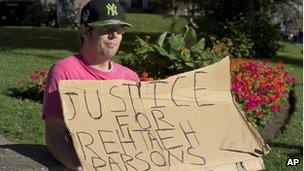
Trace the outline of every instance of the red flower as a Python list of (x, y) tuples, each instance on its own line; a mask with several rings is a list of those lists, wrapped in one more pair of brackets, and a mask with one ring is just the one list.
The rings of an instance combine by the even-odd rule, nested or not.
[(145, 71), (141, 74), (140, 79), (140, 81), (149, 81), (153, 80), (153, 78), (149, 78), (149, 74)]
[(258, 117), (260, 117), (260, 118), (264, 116), (265, 114), (266, 113), (262, 110), (259, 110), (261, 111), (257, 112)]
[(31, 75), (30, 78), (30, 80), (34, 81), (38, 80), (38, 77), (35, 75)]
[(280, 107), (277, 105), (272, 105), (270, 108), (271, 110), (275, 112), (279, 112), (280, 111)]

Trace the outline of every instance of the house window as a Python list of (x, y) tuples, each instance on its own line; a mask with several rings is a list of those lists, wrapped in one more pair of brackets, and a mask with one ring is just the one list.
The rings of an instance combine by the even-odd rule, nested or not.
[(121, 0), (119, 1), (121, 5), (125, 8), (129, 8), (133, 5), (132, 4), (131, 0)]
[(132, 7), (142, 7), (142, 0), (132, 0)]
[(126, 7), (129, 8), (130, 8), (132, 4), (131, 0), (126, 0)]
[(149, 1), (150, 0), (143, 0), (143, 7), (146, 8), (148, 7)]

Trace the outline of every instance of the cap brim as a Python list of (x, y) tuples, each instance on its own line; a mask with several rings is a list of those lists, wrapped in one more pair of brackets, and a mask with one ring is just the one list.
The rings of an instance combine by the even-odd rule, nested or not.
[(129, 23), (125, 22), (121, 20), (115, 20), (111, 19), (113, 20), (106, 20), (100, 21), (89, 23), (88, 24), (89, 26), (94, 27), (102, 27), (112, 25), (121, 25), (129, 27), (133, 27), (133, 25)]

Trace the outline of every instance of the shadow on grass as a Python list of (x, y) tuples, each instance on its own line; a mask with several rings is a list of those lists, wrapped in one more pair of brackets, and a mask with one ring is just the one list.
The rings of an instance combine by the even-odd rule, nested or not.
[(301, 58), (296, 59), (293, 57), (288, 56), (290, 55), (281, 55), (277, 57), (276, 60), (277, 61), (281, 61), (285, 64), (288, 64), (293, 65), (298, 67), (302, 67), (303, 65), (303, 59)]
[[(37, 163), (38, 163), (46, 167), (50, 170), (64, 170), (62, 165), (56, 160), (53, 157), (48, 151), (47, 147), (45, 145), (33, 144), (9, 144), (5, 145), (0, 145), (0, 149), (3, 154), (4, 152), (4, 158), (0, 159), (2, 160), (1, 165), (2, 168), (8, 168), (12, 167), (12, 165), (17, 168), (11, 168), (17, 170), (28, 169), (30, 168), (34, 170), (42, 170)], [(30, 161), (26, 159), (28, 158), (33, 160), (34, 161)], [(10, 152), (6, 149), (9, 149), (13, 151), (13, 152)], [(13, 153), (14, 152), (18, 154), (17, 155)], [(37, 168), (31, 168), (33, 167), (39, 167)]]
[[(0, 47), (0, 51), (4, 52), (9, 51), (7, 52), (11, 55), (17, 56), (15, 57), (21, 56), (26, 58), (29, 57), (35, 57), (43, 59), (51, 60), (63, 58), (65, 56), (61, 54), (63, 54), (68, 51), (62, 51), (63, 53), (58, 52), (54, 51), (49, 53), (47, 52), (35, 52), (31, 50), (25, 51), (20, 51), (13, 49), (11, 49), (7, 47)], [(71, 54), (70, 52), (65, 55), (67, 55)], [(25, 48), (30, 48), (28, 47), (22, 47)], [(19, 47), (17, 48), (22, 48), (20, 47)], [(35, 48), (37, 48), (36, 46)]]
[(288, 149), (296, 151), (292, 153), (290, 153), (289, 152), (288, 157), (295, 158), (301, 158), (301, 159), (303, 158), (302, 153), (303, 155), (303, 146), (301, 145), (296, 145), (284, 143), (280, 143), (272, 142), (267, 144), (271, 147), (274, 147), (284, 149)]
[(22, 89), (15, 87), (11, 88), (8, 88), (7, 91), (4, 92), (4, 95), (6, 95), (10, 97), (24, 100), (25, 99), (33, 100), (33, 101), (41, 103), (43, 102), (43, 92), (37, 92), (37, 88), (34, 87), (26, 89)]
[(74, 51), (78, 49), (80, 42), (79, 36), (77, 31), (73, 30), (61, 29), (53, 29), (45, 28), (47, 29), (37, 28), (17, 28), (19, 27), (14, 28), (0, 27), (0, 33), (1, 31), (0, 40), (0, 47), (3, 49), (29, 48), (44, 49), (64, 49)]

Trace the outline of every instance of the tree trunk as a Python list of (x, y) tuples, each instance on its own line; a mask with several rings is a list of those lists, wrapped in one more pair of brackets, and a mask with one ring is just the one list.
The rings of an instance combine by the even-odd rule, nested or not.
[(74, 0), (57, 0), (57, 18), (58, 26), (61, 27), (74, 27), (76, 21), (77, 15), (77, 13), (75, 13), (74, 4)]
[(249, 30), (250, 28), (249, 32), (251, 32), (252, 34), (255, 22), (255, 0), (248, 0), (248, 7), (247, 20), (249, 24)]

